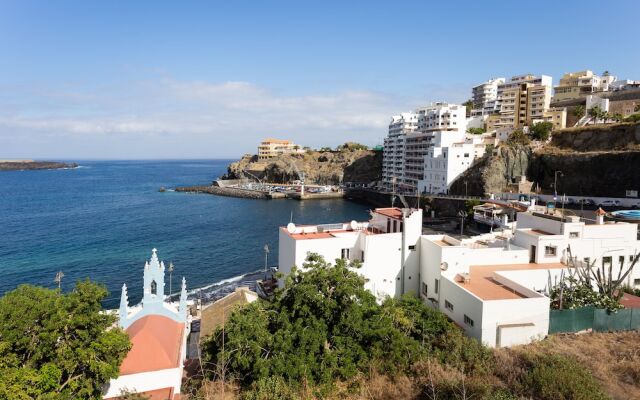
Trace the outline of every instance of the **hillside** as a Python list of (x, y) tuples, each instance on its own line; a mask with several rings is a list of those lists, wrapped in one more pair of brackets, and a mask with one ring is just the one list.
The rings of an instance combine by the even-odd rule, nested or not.
[(544, 145), (502, 145), (492, 154), (488, 154), (478, 161), (452, 184), (451, 192), (455, 194), (463, 194), (465, 189), (464, 182), (468, 181), (468, 193), (476, 195), (514, 190), (512, 184), (516, 178), (523, 175), (543, 192), (549, 193), (553, 192), (554, 171), (563, 171), (558, 180), (558, 192), (573, 195), (584, 195), (608, 197), (625, 197), (625, 190), (638, 190), (640, 186), (640, 176), (636, 172), (640, 165), (640, 124), (621, 123), (616, 124), (563, 129), (553, 133), (551, 141)]
[(382, 159), (382, 152), (366, 150), (341, 150), (339, 151), (309, 151), (303, 154), (287, 154), (278, 156), (266, 161), (260, 160), (254, 155), (245, 155), (238, 161), (231, 163), (222, 179), (235, 179), (256, 177), (270, 182), (285, 183), (300, 179), (303, 172), (307, 183), (328, 184), (338, 184), (342, 182), (370, 183), (381, 179)]

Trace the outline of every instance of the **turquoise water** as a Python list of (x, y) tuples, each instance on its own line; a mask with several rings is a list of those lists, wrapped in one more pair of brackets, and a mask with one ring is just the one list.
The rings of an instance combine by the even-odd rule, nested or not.
[(628, 219), (636, 219), (640, 220), (640, 210), (619, 210), (621, 211), (616, 211), (612, 212), (612, 216)]
[(54, 287), (53, 280), (57, 271), (64, 271), (63, 289), (70, 289), (76, 280), (87, 278), (106, 284), (111, 294), (105, 303), (106, 307), (118, 306), (121, 284), (127, 282), (131, 303), (141, 299), (142, 268), (153, 247), (157, 247), (160, 258), (174, 263), (173, 291), (177, 292), (178, 278), (185, 276), (190, 290), (260, 269), (264, 264), (263, 245), (268, 244), (271, 250), (268, 264), (277, 265), (278, 227), (287, 224), (292, 214), (295, 223), (339, 222), (368, 217), (366, 206), (342, 200), (305, 201), (283, 200), (254, 200), (158, 191), (161, 186), (168, 188), (182, 185), (205, 184), (224, 172), (229, 160), (184, 161), (156, 161), (78, 162), (82, 167), (71, 170), (19, 171), (0, 173), (0, 294), (23, 283), (28, 283)]

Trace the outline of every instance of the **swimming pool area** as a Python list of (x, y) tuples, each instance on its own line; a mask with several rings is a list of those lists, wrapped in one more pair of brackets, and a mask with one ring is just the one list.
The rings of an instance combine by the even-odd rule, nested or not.
[(610, 213), (613, 218), (625, 220), (631, 220), (640, 221), (640, 210), (621, 210), (617, 211), (614, 211)]

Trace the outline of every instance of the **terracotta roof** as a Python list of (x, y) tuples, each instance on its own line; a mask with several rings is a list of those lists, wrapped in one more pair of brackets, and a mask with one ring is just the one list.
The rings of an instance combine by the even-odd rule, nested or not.
[(374, 210), (374, 212), (391, 218), (398, 219), (402, 219), (402, 210), (399, 208), (394, 208), (378, 208)]
[(125, 375), (179, 367), (181, 361), (180, 356), (185, 327), (183, 323), (177, 322), (167, 317), (156, 315), (148, 315), (134, 322), (126, 331), (129, 335), (132, 347), (120, 367), (120, 374)]
[(597, 216), (601, 216), (606, 215), (606, 213), (600, 206), (595, 212), (595, 213)]
[(527, 296), (512, 289), (498, 282), (494, 278), (494, 273), (498, 271), (524, 270), (567, 268), (566, 266), (560, 263), (539, 264), (535, 263), (530, 264), (519, 264), (472, 266), (469, 267), (469, 278), (468, 282), (455, 282), (459, 285), (483, 300), (494, 300), (517, 299), (527, 298)]

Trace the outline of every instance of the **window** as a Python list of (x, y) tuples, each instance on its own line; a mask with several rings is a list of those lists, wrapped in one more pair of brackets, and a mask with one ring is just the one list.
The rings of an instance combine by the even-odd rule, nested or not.
[(365, 260), (365, 252), (363, 251), (361, 251), (361, 261), (364, 262)]
[(422, 294), (425, 296), (429, 295), (428, 294), (428, 285), (426, 283), (422, 282), (421, 289)]
[(455, 310), (454, 309), (454, 308), (453, 304), (449, 302), (449, 301), (445, 299), (445, 308), (451, 311)]
[(151, 282), (150, 289), (152, 295), (156, 295), (157, 293), (157, 284), (154, 279), (154, 281)]
[(474, 326), (474, 322), (473, 319), (472, 319), (465, 314), (464, 317), (464, 323), (469, 326), (472, 327)]
[(435, 279), (434, 284), (434, 290), (437, 295), (439, 291), (439, 280), (437, 279)]
[(638, 278), (634, 279), (634, 286), (639, 287), (640, 285), (640, 279), (636, 279)]
[(415, 245), (410, 245), (408, 248), (410, 249), (408, 250), (415, 251)]
[(341, 258), (344, 259), (349, 259), (350, 253), (350, 249), (348, 248), (343, 248), (341, 251)]
[(557, 248), (554, 246), (545, 246), (545, 256), (552, 257), (552, 256), (556, 256), (557, 252)]
[(393, 232), (396, 232), (397, 230), (397, 222), (395, 219), (393, 222)]
[(464, 153), (464, 157), (467, 158), (469, 157), (469, 153)]
[(569, 237), (572, 238), (579, 238), (579, 232), (570, 232)]
[(604, 267), (608, 267), (612, 265), (612, 258), (611, 256), (607, 256), (602, 258), (602, 266)]
[(625, 259), (625, 257), (623, 256), (619, 256), (619, 263), (621, 266), (624, 265)]
[(391, 220), (389, 219), (387, 219), (387, 230), (386, 228), (387, 233), (389, 233), (391, 228)]

